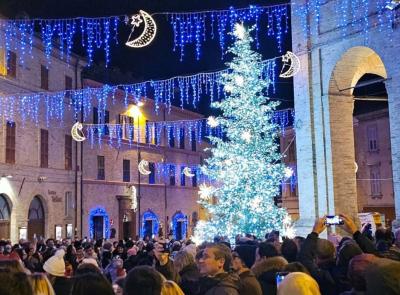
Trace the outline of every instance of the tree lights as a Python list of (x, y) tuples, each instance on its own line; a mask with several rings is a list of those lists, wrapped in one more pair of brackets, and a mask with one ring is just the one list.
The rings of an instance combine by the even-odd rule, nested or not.
[[(202, 186), (200, 203), (208, 210), (211, 216), (209, 220), (201, 224), (202, 237), (210, 241), (216, 233), (233, 239), (238, 234), (250, 233), (260, 237), (264, 236), (266, 232), (273, 230), (281, 230), (284, 234), (289, 226), (287, 223), (288, 215), (285, 209), (279, 208), (274, 205), (274, 197), (279, 194), (279, 189), (282, 181), (285, 177), (285, 166), (280, 162), (281, 156), (276, 142), (279, 132), (279, 125), (273, 121), (274, 112), (279, 103), (272, 101), (263, 94), (263, 89), (269, 84), (262, 77), (263, 70), (259, 63), (261, 56), (251, 50), (252, 39), (241, 25), (236, 25), (236, 33), (237, 39), (233, 47), (228, 51), (234, 54), (233, 62), (227, 63), (232, 71), (223, 75), (221, 82), (226, 86), (230, 86), (230, 91), (222, 102), (213, 102), (213, 106), (222, 110), (223, 115), (217, 119), (227, 137), (223, 139), (215, 137), (210, 138), (215, 147), (211, 149), (212, 156), (205, 160), (206, 164), (202, 169), (204, 174), (208, 176), (216, 188), (212, 189), (206, 185)], [(216, 202), (211, 202), (210, 193), (214, 196)], [(243, 79), (243, 83), (238, 83), (238, 75)], [(198, 228), (195, 233), (200, 234)]]

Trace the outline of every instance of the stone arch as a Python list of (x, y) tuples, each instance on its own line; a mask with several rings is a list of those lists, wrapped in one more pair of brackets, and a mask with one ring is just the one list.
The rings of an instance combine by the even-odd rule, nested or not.
[(188, 227), (188, 220), (187, 216), (182, 213), (183, 212), (179, 210), (173, 215), (172, 220), (172, 225), (173, 235), (176, 240), (181, 240), (185, 238), (187, 233)]
[(153, 235), (157, 235), (158, 234), (159, 226), (159, 219), (157, 215), (150, 209), (148, 209), (148, 210), (144, 212), (142, 216), (141, 237), (143, 237), (143, 238), (147, 236), (151, 239)]
[(40, 195), (34, 195), (29, 204), (28, 214), (28, 239), (30, 240), (36, 235), (38, 239), (41, 236), (46, 238), (46, 226), (47, 222), (48, 214), (46, 203), (44, 198)]
[(361, 46), (357, 46), (349, 49), (344, 53), (336, 63), (331, 75), (328, 92), (329, 112), (329, 121), (326, 128), (330, 129), (326, 132), (327, 136), (326, 154), (328, 158), (328, 162), (332, 163), (327, 175), (331, 180), (330, 186), (331, 196), (327, 201), (327, 204), (322, 204), (330, 214), (335, 214), (344, 213), (354, 216), (358, 213), (356, 176), (355, 167), (355, 155), (354, 138), (353, 121), (354, 99), (353, 95), (354, 87), (363, 75), (368, 74), (374, 74), (382, 77), (387, 78), (386, 70), (381, 58), (375, 51), (370, 48)]
[(5, 239), (9, 239), (11, 234), (11, 224), (12, 204), (10, 198), (5, 194), (0, 194), (0, 239), (5, 238)]

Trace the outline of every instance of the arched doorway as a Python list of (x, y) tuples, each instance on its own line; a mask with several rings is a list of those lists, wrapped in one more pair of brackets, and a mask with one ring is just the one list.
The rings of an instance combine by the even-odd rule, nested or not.
[(10, 237), (10, 224), (11, 210), (7, 200), (7, 196), (3, 194), (0, 194), (0, 239), (9, 239)]
[(31, 202), (29, 209), (28, 218), (28, 240), (32, 240), (35, 235), (38, 239), (40, 237), (44, 237), (45, 229), (45, 214), (42, 202), (39, 196), (35, 196)]
[(172, 220), (172, 226), (174, 238), (177, 240), (181, 240), (186, 238), (187, 228), (187, 216), (182, 213), (181, 211), (178, 211), (173, 215)]
[(97, 240), (107, 238), (107, 240), (110, 236), (110, 228), (109, 217), (106, 211), (103, 207), (97, 207), (92, 209), (89, 213), (89, 234), (91, 239)]
[(158, 234), (159, 225), (159, 221), (158, 216), (150, 209), (143, 213), (142, 222), (141, 235), (143, 238), (147, 237), (152, 238), (153, 236)]
[(345, 213), (351, 216), (355, 217), (359, 211), (357, 196), (357, 183), (355, 165), (355, 161), (354, 120), (353, 116), (354, 106), (354, 90), (359, 80), (366, 74), (373, 74), (385, 78), (387, 77), (386, 71), (383, 62), (376, 52), (367, 47), (358, 46), (351, 48), (344, 53), (334, 67), (329, 83), (329, 87), (328, 91), (329, 95), (329, 119), (326, 126), (325, 138), (326, 142), (325, 148), (326, 160), (328, 164), (327, 169), (328, 185), (327, 189), (328, 195), (327, 203), (321, 202), (322, 208), (326, 207), (325, 211), (334, 214)]

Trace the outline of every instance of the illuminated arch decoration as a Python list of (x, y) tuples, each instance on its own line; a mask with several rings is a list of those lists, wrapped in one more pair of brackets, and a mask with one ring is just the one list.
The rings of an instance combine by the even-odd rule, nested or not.
[(172, 226), (173, 234), (174, 238), (178, 240), (178, 222), (182, 222), (182, 228), (181, 235), (181, 239), (185, 239), (186, 237), (187, 232), (188, 224), (187, 216), (182, 213), (181, 211), (178, 211), (173, 215), (172, 220)]
[(104, 219), (104, 226), (105, 238), (110, 238), (110, 226), (109, 217), (106, 211), (103, 207), (96, 207), (92, 209), (91, 209), (89, 213), (89, 235), (91, 239), (94, 237), (94, 224), (93, 217), (98, 216), (102, 216)]
[(140, 231), (141, 237), (144, 237), (145, 227), (145, 222), (151, 220), (152, 222), (152, 235), (156, 235), (158, 234), (159, 224), (159, 220), (158, 216), (151, 210), (149, 209), (143, 213), (142, 220), (141, 233)]

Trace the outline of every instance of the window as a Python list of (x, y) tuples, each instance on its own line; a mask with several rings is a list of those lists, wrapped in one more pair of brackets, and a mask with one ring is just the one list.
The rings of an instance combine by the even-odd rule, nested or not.
[(179, 137), (179, 141), (180, 149), (184, 149), (185, 147), (185, 140), (184, 133), (185, 135), (185, 130), (184, 128), (180, 128)]
[[(103, 113), (99, 111), (97, 107), (93, 107), (93, 124), (108, 124), (109, 122), (109, 111), (107, 110)], [(101, 133), (104, 135), (108, 135), (109, 133), (109, 131), (108, 126), (104, 126)], [(98, 131), (97, 129), (96, 131)]]
[(167, 127), (168, 129), (168, 137), (169, 147), (173, 147), (171, 148), (175, 147), (174, 135), (174, 131), (173, 127)]
[(151, 173), (149, 175), (149, 184), (155, 184), (155, 163), (149, 162), (148, 168), (149, 166), (149, 170)]
[(376, 197), (380, 197), (382, 196), (381, 187), (380, 165), (378, 164), (379, 165), (374, 165), (370, 167), (371, 194), (373, 198)]
[[(68, 76), (65, 76), (65, 90), (72, 90), (73, 86), (72, 77)], [(71, 92), (67, 92), (66, 97), (69, 98), (71, 97)]]
[(175, 165), (171, 164), (169, 166), (169, 173), (170, 185), (173, 186), (175, 185)]
[(105, 160), (104, 156), (97, 156), (97, 179), (100, 180), (105, 180)]
[(191, 131), (191, 149), (192, 151), (196, 151), (196, 140), (195, 131)]
[(151, 135), (151, 129), (149, 125), (148, 120), (146, 120), (145, 125), (145, 143), (148, 144), (150, 143)]
[(16, 137), (16, 126), (14, 122), (11, 122), (7, 121), (6, 128), (6, 163), (13, 164), (15, 163), (15, 155)]
[(124, 159), (123, 162), (123, 182), (130, 182), (130, 160), (128, 160)]
[(190, 169), (193, 171), (191, 172), (195, 175), (192, 177), (192, 185), (193, 187), (197, 187), (197, 169), (195, 168)]
[(160, 135), (159, 132), (159, 128), (157, 124), (154, 124), (154, 143), (155, 145), (159, 145), (160, 144), (159, 139)]
[(71, 217), (73, 216), (74, 202), (72, 194), (72, 192), (68, 191), (66, 192), (65, 193), (65, 212), (64, 212), (66, 217)]
[(41, 65), (41, 85), (40, 87), (45, 90), (49, 90), (49, 70), (45, 66)]
[(185, 166), (181, 166), (181, 170), (180, 177), (181, 186), (185, 186), (185, 176), (184, 172)]
[(65, 170), (72, 170), (72, 136), (68, 135), (65, 135)]
[(369, 151), (373, 152), (378, 151), (378, 140), (377, 131), (377, 127), (376, 125), (372, 125), (367, 127), (368, 148), (368, 152)]
[(122, 125), (121, 134), (121, 136), (123, 139), (132, 140), (134, 139), (134, 118), (124, 115), (119, 114), (118, 117), (118, 123)]
[(288, 161), (292, 162), (296, 160), (295, 144), (294, 140), (290, 145), (288, 152)]
[(16, 53), (12, 51), (8, 51), (7, 62), (7, 76), (9, 77), (16, 78), (17, 64), (17, 58)]
[(48, 168), (48, 130), (42, 129), (40, 129), (40, 156), (41, 154), (40, 163), (40, 167), (44, 168)]

